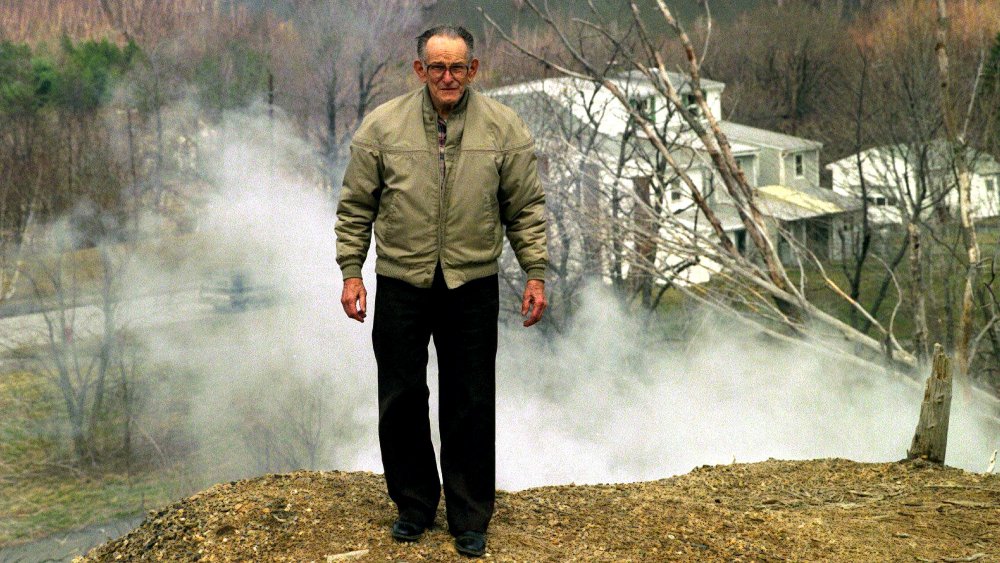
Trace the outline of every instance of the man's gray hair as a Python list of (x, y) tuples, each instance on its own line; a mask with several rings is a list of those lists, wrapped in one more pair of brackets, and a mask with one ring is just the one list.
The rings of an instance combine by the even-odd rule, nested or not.
[(426, 61), (426, 45), (430, 38), (437, 36), (442, 36), (450, 38), (460, 38), (465, 42), (467, 49), (467, 61), (471, 61), (473, 57), (474, 40), (472, 35), (468, 30), (461, 26), (445, 25), (440, 25), (431, 28), (425, 31), (417, 37), (417, 52), (419, 60)]

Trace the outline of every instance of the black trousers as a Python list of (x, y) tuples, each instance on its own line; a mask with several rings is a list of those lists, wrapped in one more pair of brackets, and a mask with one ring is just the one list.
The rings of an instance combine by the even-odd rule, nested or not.
[(398, 507), (400, 518), (428, 526), (433, 521), (441, 492), (428, 418), (427, 364), (429, 339), (433, 337), (439, 365), (439, 410), (442, 472), (449, 530), (456, 535), (465, 531), (485, 532), (493, 513), (495, 492), (495, 368), (499, 303), (497, 275), (475, 280), (449, 291), (438, 268), (431, 289), (419, 288), (393, 278), (378, 275), (374, 312), (373, 345), (378, 367), (379, 428), (380, 447), (389, 495)]

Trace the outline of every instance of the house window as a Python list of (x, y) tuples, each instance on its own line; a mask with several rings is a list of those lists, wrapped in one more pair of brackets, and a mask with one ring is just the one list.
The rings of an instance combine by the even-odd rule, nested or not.
[(743, 173), (747, 181), (752, 185), (756, 182), (754, 162), (752, 156), (748, 156), (750, 157), (736, 158), (737, 168)]
[(633, 98), (630, 100), (630, 104), (634, 110), (646, 119), (652, 122), (654, 121), (654, 106), (652, 97), (646, 97), (642, 98)]
[(745, 230), (738, 230), (735, 234), (735, 244), (738, 250), (741, 255), (745, 255), (747, 247), (746, 232)]
[(681, 199), (682, 195), (680, 184), (676, 179), (669, 184), (670, 188), (670, 197), (671, 201), (677, 201)]
[(984, 180), (985, 188), (987, 193), (992, 193), (996, 192), (997, 182), (996, 178), (987, 178)]
[(714, 193), (715, 189), (714, 182), (714, 174), (710, 171), (706, 171), (706, 173), (703, 177), (703, 193), (704, 197), (708, 200), (714, 199)]
[(804, 177), (804, 158), (802, 154), (795, 154), (795, 174), (796, 178), (800, 178)]
[(688, 93), (683, 96), (685, 107), (695, 115), (700, 115), (700, 108), (697, 103), (697, 97), (692, 93)]

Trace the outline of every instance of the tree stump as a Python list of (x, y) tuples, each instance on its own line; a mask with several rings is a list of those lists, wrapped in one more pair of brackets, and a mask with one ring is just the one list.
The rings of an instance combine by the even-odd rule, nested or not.
[(924, 398), (922, 402), (920, 415), (911, 446), (907, 453), (907, 459), (922, 459), (934, 463), (943, 464), (945, 459), (952, 393), (952, 373), (949, 360), (940, 344), (935, 344), (932, 373), (927, 381)]

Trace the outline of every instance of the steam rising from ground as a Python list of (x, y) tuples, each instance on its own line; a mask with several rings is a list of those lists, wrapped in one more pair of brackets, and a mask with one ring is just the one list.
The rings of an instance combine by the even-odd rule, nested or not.
[[(846, 457), (857, 460), (886, 461), (903, 458), (915, 425), (921, 392), (918, 386), (879, 373), (865, 373), (794, 347), (768, 341), (740, 326), (707, 316), (690, 342), (665, 342), (644, 334), (641, 321), (622, 314), (614, 299), (599, 287), (590, 287), (574, 325), (553, 341), (543, 341), (540, 332), (515, 325), (502, 327), (498, 363), (498, 487), (513, 489), (545, 484), (647, 480), (685, 472), (698, 465), (780, 458)], [(195, 396), (185, 419), (202, 455), (203, 469), (212, 479), (228, 479), (291, 463), (323, 469), (380, 470), (377, 436), (376, 371), (370, 343), (371, 318), (363, 325), (346, 318), (339, 305), (340, 275), (334, 259), (334, 202), (298, 175), (315, 150), (285, 130), (272, 131), (266, 118), (252, 112), (230, 115), (213, 135), (218, 150), (207, 152), (206, 169), (217, 188), (199, 225), (210, 241), (204, 258), (239, 263), (255, 280), (277, 286), (280, 304), (239, 313), (206, 314), (198, 321), (175, 328), (149, 327), (147, 333), (154, 361), (170, 365), (173, 374), (150, 409), (160, 409), (180, 395)], [(956, 393), (948, 463), (981, 472), (997, 441)], [(282, 437), (292, 436), (301, 431), (318, 431), (316, 457), (280, 462)], [(429, 376), (432, 423), (436, 426), (436, 371), (432, 352)], [(147, 269), (135, 277), (144, 283), (177, 273)], [(365, 267), (371, 308), (375, 293), (372, 256)], [(263, 443), (270, 433), (280, 433), (269, 447)]]
[[(858, 373), (857, 368), (838, 366), (833, 359), (761, 338), (739, 325), (708, 319), (687, 345), (672, 347), (649, 345), (632, 318), (616, 318), (608, 297), (591, 291), (577, 325), (547, 352), (532, 359), (517, 353), (503, 363), (501, 418), (508, 430), (501, 433), (499, 450), (512, 458), (502, 465), (501, 480), (514, 488), (556, 482), (594, 482), (646, 480), (687, 472), (697, 465), (757, 461), (771, 457), (785, 459), (841, 457), (862, 461), (889, 461), (903, 458), (914, 430), (922, 394), (917, 386), (881, 373)], [(996, 441), (957, 393), (953, 409), (948, 464), (982, 471)], [(522, 334), (507, 337), (507, 349), (533, 348)]]

